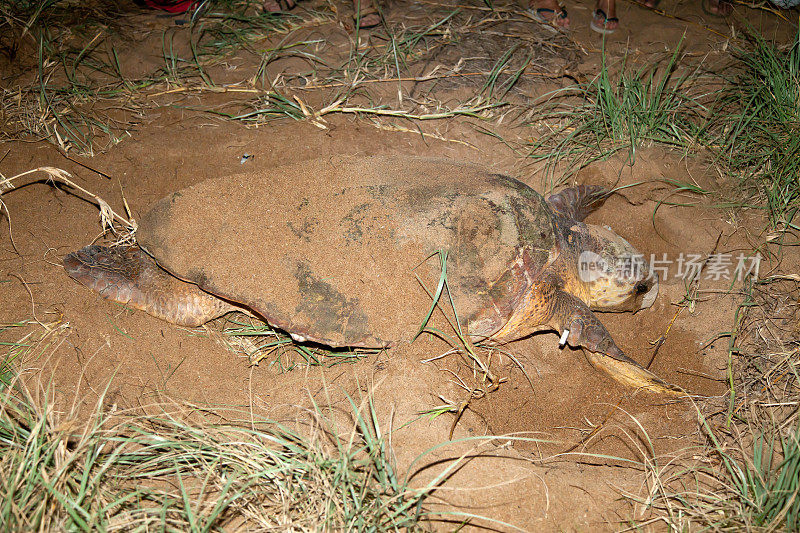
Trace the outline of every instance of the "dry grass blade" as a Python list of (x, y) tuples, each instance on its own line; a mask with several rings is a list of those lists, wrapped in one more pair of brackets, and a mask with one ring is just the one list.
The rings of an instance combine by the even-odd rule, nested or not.
[(246, 356), (251, 365), (266, 363), (277, 368), (282, 372), (287, 372), (299, 367), (319, 366), (330, 367), (344, 363), (353, 363), (379, 351), (378, 349), (365, 349), (329, 348), (304, 344), (294, 341), (289, 334), (273, 328), (266, 323), (242, 313), (233, 313), (219, 319), (220, 329), (211, 333), (228, 349)]
[(779, 276), (754, 282), (737, 314), (735, 331), (731, 334), (730, 405), (715, 410), (713, 405), (696, 406), (706, 442), (671, 462), (656, 474), (659, 480), (651, 495), (650, 504), (666, 513), (664, 519), (671, 528), (678, 530), (699, 526), (717, 531), (797, 531), (800, 526), (800, 341), (800, 282), (792, 276)]
[(39, 167), (7, 178), (0, 173), (0, 208), (4, 208), (9, 218), (10, 227), (10, 215), (6, 206), (2, 201), (3, 189), (9, 190), (15, 188), (14, 181), (39, 172), (46, 174), (48, 182), (55, 184), (59, 183), (70, 187), (80, 192), (97, 205), (100, 211), (102, 227), (116, 236), (119, 244), (129, 244), (133, 242), (137, 226), (135, 220), (126, 218), (116, 213), (104, 199), (76, 184), (73, 180), (71, 174), (64, 170), (53, 167)]
[(356, 437), (347, 441), (337, 440), (321, 415), (307, 437), (273, 422), (263, 421), (251, 429), (207, 422), (186, 422), (178, 413), (142, 416), (131, 413), (104, 413), (101, 397), (96, 410), (87, 421), (56, 408), (49, 392), (31, 393), (18, 381), (0, 391), (0, 448), (4, 458), (0, 465), (0, 521), (11, 530), (77, 529), (86, 531), (155, 529), (181, 531), (196, 530), (223, 530), (233, 526), (260, 529), (281, 529), (290, 523), (295, 531), (312, 531), (322, 527), (334, 530), (360, 530), (371, 525), (383, 528), (415, 527), (427, 491), (416, 491), (375, 477), (376, 471), (390, 472), (382, 437), (369, 425), (361, 425)]
[[(468, 460), (476, 455), (476, 448), (443, 461), (441, 455), (427, 456), (442, 445), (429, 449), (413, 460), (405, 477), (396, 471), (390, 446), (391, 430), (381, 429), (371, 397), (358, 404), (347, 396), (351, 409), (345, 422), (330, 409), (315, 405), (308, 416), (298, 415), (297, 430), (270, 420), (254, 419), (251, 412), (212, 413), (183, 405), (148, 405), (134, 411), (119, 411), (100, 390), (96, 406), (89, 414), (76, 411), (77, 401), (67, 410), (56, 406), (52, 389), (39, 386), (32, 391), (17, 376), (0, 389), (0, 522), (9, 530), (164, 530), (168, 531), (275, 530), (312, 531), (326, 530), (367, 531), (421, 530), (431, 522), (455, 517), (492, 521), (471, 513), (456, 511), (429, 511), (425, 502)], [(409, 485), (417, 469), (437, 468), (438, 474), (418, 488)], [(220, 418), (246, 420), (245, 426), (219, 422)], [(491, 446), (492, 438), (469, 439)], [(515, 530), (510, 524), (494, 523)]]

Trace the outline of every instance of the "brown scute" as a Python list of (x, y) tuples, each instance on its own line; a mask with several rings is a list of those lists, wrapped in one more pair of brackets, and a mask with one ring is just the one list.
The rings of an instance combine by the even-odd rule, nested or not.
[[(311, 340), (334, 346), (382, 346), (413, 337), (432, 303), (415, 274), (433, 291), (440, 275), (437, 251), (448, 251), (448, 280), (462, 324), (476, 320), (476, 335), (485, 336), (497, 330), (507, 318), (510, 301), (520, 297), (500, 289), (521, 290), (525, 284), (504, 282), (497, 286), (524, 247), (535, 270), (545, 264), (555, 241), (549, 210), (539, 194), (516, 180), (492, 174), (478, 165), (439, 159), (380, 157), (331, 157), (251, 173), (208, 180), (162, 200), (142, 219), (137, 235), (140, 245), (176, 276), (196, 282), (203, 289), (249, 307), (276, 325)], [(310, 278), (297, 271), (300, 263), (304, 268)]]

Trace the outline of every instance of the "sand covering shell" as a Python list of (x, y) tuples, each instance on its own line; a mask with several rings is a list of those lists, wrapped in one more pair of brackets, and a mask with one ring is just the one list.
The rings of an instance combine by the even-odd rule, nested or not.
[(415, 277), (415, 273), (434, 291), (441, 271), (436, 251), (448, 250), (447, 277), (461, 320), (475, 336), (488, 336), (502, 325), (527, 287), (527, 279), (536, 275), (555, 249), (552, 217), (542, 197), (522, 183), (479, 166), (439, 159), (368, 157), (332, 157), (262, 171), (208, 180), (158, 201), (141, 222), (137, 236), (139, 244), (167, 270), (222, 298), (247, 305), (274, 325), (310, 340), (333, 346), (384, 346), (412, 338), (433, 302)]

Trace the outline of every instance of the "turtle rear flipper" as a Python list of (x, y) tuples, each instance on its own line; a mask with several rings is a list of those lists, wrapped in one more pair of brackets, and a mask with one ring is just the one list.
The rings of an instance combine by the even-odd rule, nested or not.
[(152, 258), (137, 247), (121, 247), (111, 248), (93, 245), (67, 255), (62, 262), (68, 275), (77, 281), (100, 294), (103, 298), (123, 304), (175, 324), (195, 327), (235, 309), (232, 305), (201, 290), (195, 285), (179, 280), (159, 267)]
[(547, 202), (555, 213), (560, 216), (571, 220), (582, 221), (592, 212), (602, 206), (609, 194), (609, 193), (603, 186), (587, 185), (578, 185), (578, 186), (565, 189), (557, 193), (547, 197)]
[(585, 353), (587, 358), (593, 366), (607, 373), (615, 380), (626, 385), (653, 393), (663, 393), (675, 395), (683, 395), (687, 394), (682, 389), (659, 378), (654, 374), (641, 366), (633, 360), (626, 357), (627, 361), (597, 352), (587, 350)]
[(570, 330), (566, 341), (573, 347), (585, 347), (587, 358), (595, 367), (606, 372), (618, 382), (653, 393), (686, 394), (682, 389), (661, 379), (624, 354), (603, 325), (590, 309), (582, 301), (561, 290), (557, 295), (550, 322), (559, 332)]

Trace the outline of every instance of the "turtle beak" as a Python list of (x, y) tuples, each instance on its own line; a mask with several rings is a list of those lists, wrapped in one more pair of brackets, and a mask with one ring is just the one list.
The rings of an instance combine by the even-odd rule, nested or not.
[(641, 308), (647, 308), (653, 305), (658, 293), (659, 285), (658, 276), (654, 274), (654, 282), (650, 289), (644, 296), (642, 300)]

